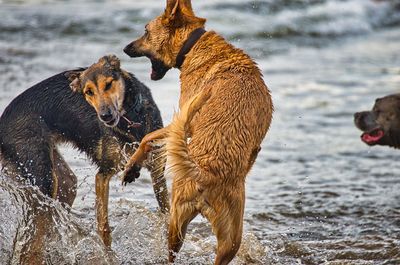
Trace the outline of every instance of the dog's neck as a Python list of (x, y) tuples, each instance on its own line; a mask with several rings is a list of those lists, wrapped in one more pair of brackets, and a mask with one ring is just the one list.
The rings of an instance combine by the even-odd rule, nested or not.
[(139, 90), (133, 88), (133, 87), (130, 83), (126, 88), (125, 92), (125, 96), (123, 104), (123, 108), (127, 116), (134, 118), (131, 116), (140, 114), (141, 111), (143, 106), (143, 97), (142, 92), (141, 94)]
[[(253, 76), (253, 78), (261, 78), (261, 72), (252, 59), (240, 49), (235, 47), (214, 31), (207, 31), (192, 48), (187, 54), (180, 70), (181, 92), (179, 103), (181, 106), (193, 96), (200, 92), (200, 90), (207, 82), (220, 78), (224, 79), (227, 73), (237, 75), (244, 75)], [(230, 89), (227, 87), (223, 89)]]
[(182, 65), (185, 59), (186, 54), (190, 51), (197, 42), (206, 32), (207, 31), (203, 28), (197, 28), (190, 33), (188, 38), (187, 39), (184, 43), (178, 54), (176, 58), (176, 63), (175, 67), (179, 69)]
[[(240, 49), (235, 47), (214, 31), (207, 31), (193, 46), (191, 50), (186, 54), (185, 59), (180, 69), (183, 75), (192, 72), (203, 67), (203, 65), (210, 66), (214, 66), (221, 63), (223, 64), (218, 67), (219, 71), (223, 71), (228, 70), (232, 72), (249, 73), (253, 72), (255, 69), (258, 73), (259, 70), (252, 59)], [(234, 57), (235, 64), (233, 65), (226, 61), (231, 61)]]
[(388, 134), (389, 142), (384, 145), (389, 145), (391, 147), (396, 149), (400, 149), (400, 135), (398, 131), (392, 132), (394, 131), (389, 131)]
[(120, 121), (117, 126), (120, 130), (126, 134), (134, 135), (135, 137), (143, 131), (146, 126), (146, 122), (143, 114), (142, 116), (144, 101), (144, 96), (141, 92), (133, 83), (133, 77), (129, 75), (130, 76), (124, 77), (125, 85), (125, 92), (123, 104), (124, 117), (121, 117)]

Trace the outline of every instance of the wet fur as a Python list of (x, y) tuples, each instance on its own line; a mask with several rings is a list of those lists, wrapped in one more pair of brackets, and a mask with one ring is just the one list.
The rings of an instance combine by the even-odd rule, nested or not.
[[(70, 143), (79, 150), (85, 153), (99, 168), (96, 177), (96, 197), (98, 224), (98, 230), (106, 245), (111, 245), (111, 240), (107, 217), (108, 195), (108, 182), (110, 178), (123, 168), (125, 161), (121, 152), (125, 144), (141, 140), (147, 133), (163, 127), (161, 116), (148, 88), (137, 80), (133, 75), (125, 72), (119, 76), (124, 84), (122, 107), (127, 111), (125, 115), (131, 120), (142, 124), (137, 128), (128, 128), (127, 122), (121, 119), (117, 126), (113, 128), (105, 126), (98, 118), (98, 114), (80, 93), (74, 92), (70, 89), (71, 76), (78, 76), (89, 69), (78, 69), (57, 74), (33, 86), (15, 98), (4, 111), (0, 119), (0, 144), (3, 170), (9, 175), (18, 176), (37, 186), (47, 196), (56, 198), (62, 202), (72, 205), (76, 195), (77, 178), (58, 151), (56, 146), (61, 143)], [(151, 172), (157, 175), (157, 182), (154, 186), (157, 198), (163, 211), (168, 211), (169, 206), (165, 180), (161, 172)], [(132, 175), (125, 180), (129, 183), (139, 176), (140, 167), (136, 167)], [(148, 165), (148, 169), (157, 168), (163, 168), (164, 161), (159, 160), (160, 165)], [(96, 65), (97, 69), (93, 76), (101, 77), (101, 66)], [(139, 94), (141, 94), (141, 103), (135, 105)], [(133, 149), (128, 147), (127, 151), (133, 154)]]
[[(138, 150), (129, 162), (128, 167), (141, 162), (145, 154), (147, 142), (155, 139), (166, 138), (168, 157), (173, 177), (171, 213), (169, 229), (169, 239), (170, 261), (174, 261), (174, 255), (181, 248), (188, 224), (199, 213), (208, 219), (218, 240), (216, 264), (227, 264), (233, 259), (241, 244), (245, 198), (245, 178), (256, 159), (261, 143), (267, 132), (272, 118), (273, 106), (269, 91), (262, 79), (262, 74), (252, 59), (241, 50), (234, 47), (212, 30), (203, 35), (187, 54), (180, 70), (181, 91), (179, 103), (181, 112), (168, 127), (145, 136)], [(128, 45), (124, 51), (132, 57), (144, 55), (151, 59), (163, 62), (165, 68), (175, 67), (176, 56), (191, 32), (199, 27), (204, 27), (205, 20), (195, 16), (189, 0), (170, 0), (164, 13), (150, 22), (146, 27), (148, 33)], [(191, 102), (204, 93), (209, 94), (209, 98), (203, 102), (202, 106), (194, 108), (192, 113), (188, 110)], [(154, 76), (162, 76), (163, 72)]]

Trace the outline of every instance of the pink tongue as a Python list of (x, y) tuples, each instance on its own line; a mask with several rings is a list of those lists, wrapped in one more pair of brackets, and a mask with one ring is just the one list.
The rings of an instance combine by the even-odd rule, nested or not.
[(152, 80), (154, 77), (155, 79), (156, 73), (153, 68), (151, 72), (151, 76)]
[(368, 143), (376, 142), (377, 141), (381, 138), (383, 137), (383, 132), (382, 130), (378, 130), (374, 135), (372, 135), (368, 133), (364, 133), (362, 136), (363, 141), (367, 142)]

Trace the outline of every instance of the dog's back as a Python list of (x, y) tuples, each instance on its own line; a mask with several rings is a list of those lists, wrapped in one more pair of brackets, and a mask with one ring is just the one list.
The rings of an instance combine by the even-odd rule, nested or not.
[(100, 139), (101, 133), (100, 123), (97, 119), (96, 113), (89, 105), (82, 96), (72, 92), (69, 86), (70, 81), (65, 77), (64, 73), (60, 73), (49, 78), (31, 87), (18, 96), (7, 106), (0, 119), (1, 153), (7, 158), (14, 159), (22, 155), (16, 146), (26, 146), (29, 150), (28, 142), (47, 141), (52, 137), (76, 143), (78, 148), (90, 154), (91, 152), (92, 141)]
[[(181, 70), (181, 96), (180, 100), (181, 106), (193, 96), (201, 91), (210, 90), (212, 96), (191, 123), (191, 132), (192, 136), (189, 148), (189, 152), (199, 166), (204, 166), (209, 171), (216, 175), (207, 185), (220, 181), (225, 183), (231, 181), (235, 183), (237, 178), (244, 179), (254, 161), (258, 149), (270, 125), (272, 114), (272, 101), (269, 91), (264, 82), (260, 71), (252, 59), (241, 50), (228, 43), (224, 39), (214, 32), (207, 32), (202, 38), (200, 43), (187, 55)], [(207, 139), (213, 139), (214, 144), (206, 144)]]
[(58, 152), (54, 158), (55, 144), (60, 141), (66, 141), (74, 143), (78, 148), (94, 158), (93, 143), (101, 138), (100, 124), (97, 120), (96, 114), (80, 95), (74, 94), (69, 88), (69, 81), (62, 72), (45, 80), (33, 86), (18, 96), (7, 106), (0, 119), (0, 144), (3, 168), (7, 171), (28, 179), (34, 184), (40, 187), (42, 192), (50, 196), (53, 192), (52, 181), (53, 159), (58, 159)]

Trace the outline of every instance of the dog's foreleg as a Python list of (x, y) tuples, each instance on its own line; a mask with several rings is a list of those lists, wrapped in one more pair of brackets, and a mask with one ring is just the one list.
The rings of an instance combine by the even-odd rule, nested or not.
[[(170, 209), (170, 206), (167, 186), (165, 176), (165, 172), (166, 156), (162, 154), (157, 154), (160, 156), (158, 158), (153, 158), (150, 164), (148, 165), (149, 167), (151, 177), (154, 191), (158, 204), (162, 213), (168, 213)], [(166, 151), (159, 151), (159, 150), (164, 148), (162, 147), (158, 147), (158, 152), (162, 153)]]
[(109, 173), (103, 173), (99, 172), (96, 176), (95, 184), (96, 188), (96, 207), (97, 227), (98, 233), (107, 247), (110, 247), (112, 239), (111, 236), (111, 231), (109, 226), (108, 217), (108, 208), (109, 186), (109, 182), (113, 174)]
[(53, 181), (52, 190), (52, 197), (53, 199), (57, 199), (58, 197), (58, 193), (59, 181), (58, 176), (57, 176), (55, 171), (53, 167), (52, 176), (52, 183)]

